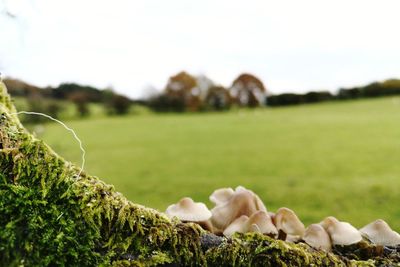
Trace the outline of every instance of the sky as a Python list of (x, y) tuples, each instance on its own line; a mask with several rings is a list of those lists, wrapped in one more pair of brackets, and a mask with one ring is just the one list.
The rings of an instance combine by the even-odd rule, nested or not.
[(0, 14), (0, 71), (6, 76), (15, 77), (40, 86), (55, 86), (63, 82), (75, 82), (103, 88), (110, 87), (121, 93), (137, 98), (153, 92), (154, 88), (161, 90), (170, 76), (184, 70), (195, 75), (206, 75), (218, 84), (229, 86), (241, 72), (252, 73), (261, 79), (270, 93), (301, 92), (316, 90), (335, 90), (341, 87), (363, 85), (373, 81), (400, 77), (400, 37), (398, 33), (400, 0), (340, 0), (332, 1), (310, 0), (283, 0), (279, 1), (259, 0), (238, 1), (234, 0), (113, 0), (0, 0), (0, 10), (6, 10), (15, 17)]

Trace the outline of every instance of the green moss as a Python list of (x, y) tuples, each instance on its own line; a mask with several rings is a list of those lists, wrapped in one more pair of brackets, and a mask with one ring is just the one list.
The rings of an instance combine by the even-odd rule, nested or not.
[(304, 244), (290, 244), (257, 234), (237, 235), (230, 239), (222, 238), (220, 244), (206, 248), (201, 244), (202, 237), (208, 234), (197, 225), (169, 220), (166, 216), (154, 210), (132, 203), (110, 186), (93, 176), (83, 173), (78, 177), (79, 170), (52, 151), (46, 144), (36, 139), (24, 129), (16, 116), (11, 114), (15, 111), (6, 92), (5, 85), (0, 84), (0, 265), (5, 266), (154, 266), (162, 265), (179, 266), (342, 266), (371, 266), (375, 263), (390, 265), (397, 260), (393, 258), (373, 255), (372, 259), (355, 257), (350, 257), (344, 253), (337, 255), (314, 250)]
[(268, 237), (255, 233), (250, 233), (246, 234), (237, 234), (231, 239), (227, 239), (224, 243), (217, 247), (207, 251), (207, 257), (208, 261), (211, 266), (220, 266), (220, 262), (226, 262), (226, 266), (309, 266), (342, 266), (347, 264), (342, 259), (332, 254), (319, 251), (313, 250), (305, 244), (294, 244), (272, 239)]

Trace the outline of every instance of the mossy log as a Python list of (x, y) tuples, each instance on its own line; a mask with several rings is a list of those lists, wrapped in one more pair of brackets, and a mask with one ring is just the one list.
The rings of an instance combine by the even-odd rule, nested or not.
[(0, 266), (7, 266), (249, 266), (361, 266), (390, 265), (397, 266), (399, 255), (396, 248), (389, 249), (372, 245), (365, 242), (349, 247), (335, 248), (334, 253), (327, 253), (313, 249), (303, 243), (294, 244), (272, 239), (256, 233), (246, 234), (238, 234), (231, 238), (218, 237), (203, 230), (195, 224), (172, 221), (160, 212), (131, 202), (122, 195), (96, 177), (83, 173), (78, 177), (79, 169), (59, 156), (46, 144), (29, 133), (21, 124), (16, 116), (14, 107), (4, 85), (0, 83)]

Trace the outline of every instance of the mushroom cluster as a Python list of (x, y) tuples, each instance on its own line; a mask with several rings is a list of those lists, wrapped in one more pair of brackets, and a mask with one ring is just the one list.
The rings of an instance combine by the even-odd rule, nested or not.
[(171, 205), (167, 208), (166, 213), (170, 218), (175, 217), (183, 222), (193, 222), (199, 224), (202, 228), (215, 234), (229, 237), (236, 233), (257, 232), (271, 237), (289, 242), (305, 242), (311, 247), (329, 252), (334, 245), (349, 245), (357, 243), (364, 239), (368, 240), (376, 245), (389, 246), (393, 246), (400, 245), (400, 234), (392, 230), (388, 224), (380, 219), (373, 222), (358, 230), (348, 222), (340, 221), (334, 217), (330, 216), (318, 223), (310, 225), (306, 228), (294, 211), (288, 208), (284, 207), (279, 208), (275, 213), (269, 212), (260, 198), (252, 191), (239, 185), (234, 191), (232, 188), (223, 188), (215, 190), (208, 199), (215, 205), (210, 211), (204, 203), (197, 203), (188, 197), (182, 198), (178, 203)]

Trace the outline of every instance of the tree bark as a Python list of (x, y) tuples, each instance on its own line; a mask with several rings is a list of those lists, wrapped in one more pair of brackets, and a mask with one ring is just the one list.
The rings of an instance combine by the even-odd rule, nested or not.
[(231, 238), (222, 238), (205, 231), (195, 224), (172, 221), (160, 212), (128, 201), (125, 197), (97, 178), (84, 172), (78, 177), (79, 169), (59, 156), (47, 145), (30, 134), (22, 125), (14, 113), (15, 109), (6, 90), (5, 85), (0, 82), (0, 255), (1, 266), (176, 266), (354, 266), (395, 265), (400, 257), (396, 248), (385, 248), (372, 245), (365, 242), (348, 247), (335, 248), (335, 253), (327, 253), (313, 249), (303, 243), (294, 244), (272, 239), (256, 233), (238, 234)]

